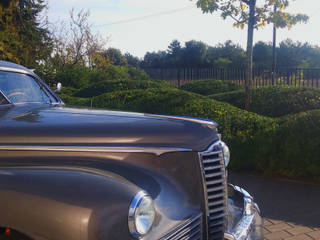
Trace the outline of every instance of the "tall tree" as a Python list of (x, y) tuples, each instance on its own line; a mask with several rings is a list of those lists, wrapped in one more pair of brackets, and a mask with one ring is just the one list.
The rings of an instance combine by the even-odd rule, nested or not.
[(43, 19), (41, 19), (41, 15), (46, 6), (43, 0), (7, 0), (1, 1), (0, 8), (0, 59), (6, 60), (22, 64), (29, 67), (35, 67), (50, 54), (52, 45), (50, 35), (48, 29), (47, 22)]
[[(229, 17), (234, 20), (234, 26), (239, 27), (243, 29), (245, 25), (248, 25), (247, 40), (247, 65), (246, 88), (246, 108), (249, 109), (252, 99), (252, 93), (253, 77), (252, 73), (253, 65), (252, 61), (253, 55), (253, 48), (254, 30), (264, 26), (270, 23), (274, 23), (279, 28), (290, 28), (294, 25), (300, 22), (307, 22), (308, 18), (306, 15), (300, 14), (292, 14), (285, 11), (289, 4), (289, 0), (260, 0), (261, 4), (257, 5), (257, 0), (197, 0), (197, 7), (202, 9), (203, 13), (213, 13), (217, 11), (221, 11), (221, 16), (224, 20)], [(275, 4), (278, 10), (275, 14), (274, 10), (273, 12)]]
[(54, 58), (53, 59), (54, 65), (61, 69), (68, 64), (75, 65), (92, 66), (96, 63), (97, 59), (102, 60), (101, 56), (96, 55), (105, 50), (105, 48), (108, 38), (104, 38), (100, 36), (99, 32), (94, 32), (90, 23), (89, 19), (90, 15), (90, 11), (81, 10), (77, 12), (73, 9), (70, 12), (70, 19), (69, 23), (61, 22), (57, 25), (53, 26), (52, 30), (54, 42), (54, 51), (53, 49)]

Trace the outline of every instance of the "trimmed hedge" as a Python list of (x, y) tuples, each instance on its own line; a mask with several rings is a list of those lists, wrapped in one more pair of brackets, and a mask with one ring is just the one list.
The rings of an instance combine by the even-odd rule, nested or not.
[(63, 101), (66, 104), (70, 106), (81, 107), (90, 107), (91, 105), (91, 99), (87, 98), (80, 98), (67, 95), (63, 93), (60, 93), (59, 96)]
[[(255, 89), (253, 89), (253, 102), (249, 110), (249, 111), (257, 113), (265, 116), (276, 117), (297, 113), (310, 110), (320, 109), (320, 89), (306, 88), (281, 87), (277, 86), (272, 86), (270, 87), (266, 87)], [(244, 90), (239, 90), (241, 91), (236, 91), (223, 93), (219, 94), (211, 95), (210, 98), (220, 101), (227, 102), (239, 108), (244, 109), (245, 103), (245, 94)]]
[(88, 67), (84, 66), (74, 65), (69, 64), (69, 65), (64, 66), (64, 68), (57, 71), (54, 81), (57, 82), (61, 82), (63, 86), (71, 87), (76, 88), (81, 88), (98, 82), (105, 81), (113, 81), (118, 80), (116, 81), (133, 80), (148, 80), (149, 78), (147, 74), (141, 69), (129, 66), (118, 66), (110, 65), (102, 67), (92, 69)]
[(257, 132), (262, 131), (266, 131), (275, 127), (275, 122), (273, 119), (265, 117), (239, 109), (229, 104), (211, 100), (203, 96), (172, 88), (165, 89), (151, 89), (141, 90), (119, 91), (104, 94), (93, 98), (93, 103), (94, 107), (120, 110), (173, 115), (190, 116), (211, 119), (218, 122), (225, 140), (230, 143), (235, 142), (245, 142), (250, 141)]
[[(94, 107), (129, 111), (163, 114), (200, 117), (214, 120), (219, 123), (219, 132), (222, 133), (223, 138), (230, 146), (232, 153), (230, 167), (234, 169), (257, 172), (269, 175), (274, 175), (291, 178), (299, 179), (320, 181), (320, 110), (316, 110), (287, 116), (280, 118), (271, 118), (242, 110), (227, 103), (216, 101), (200, 95), (173, 88), (162, 88), (154, 89), (143, 89), (111, 92), (92, 98)], [(91, 106), (91, 99), (62, 96), (65, 102), (75, 106)]]
[(224, 81), (218, 80), (197, 80), (183, 85), (181, 88), (183, 90), (196, 93), (203, 95), (209, 95), (226, 92), (243, 89), (243, 87), (231, 82)]
[(104, 81), (93, 84), (88, 87), (83, 88), (74, 94), (74, 96), (79, 97), (92, 97), (97, 96), (102, 94), (119, 90), (145, 89), (150, 88), (161, 88), (174, 87), (174, 86), (167, 82), (163, 81), (156, 81), (146, 80), (134, 81), (131, 80), (127, 81)]
[(243, 144), (240, 149), (235, 149), (235, 153), (247, 153), (242, 157), (242, 161), (233, 161), (231, 166), (236, 169), (252, 170), (257, 172), (261, 172), (267, 175), (272, 175), (298, 179), (320, 181), (320, 124), (320, 109), (287, 116), (278, 120), (278, 127), (273, 130), (263, 134), (260, 133), (256, 135), (251, 145)]

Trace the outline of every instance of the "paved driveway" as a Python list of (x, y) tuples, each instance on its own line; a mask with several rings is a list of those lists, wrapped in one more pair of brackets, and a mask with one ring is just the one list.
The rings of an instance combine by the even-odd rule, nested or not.
[(229, 172), (229, 182), (244, 188), (254, 196), (261, 209), (263, 217), (265, 218), (264, 229), (266, 239), (271, 240), (281, 239), (296, 240), (305, 240), (320, 239), (320, 185), (314, 185), (281, 181), (279, 180), (274, 180), (256, 176), (251, 176), (234, 172)]

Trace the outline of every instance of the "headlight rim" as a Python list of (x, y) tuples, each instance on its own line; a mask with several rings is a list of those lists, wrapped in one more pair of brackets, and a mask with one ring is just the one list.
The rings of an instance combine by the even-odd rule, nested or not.
[[(220, 141), (220, 144), (222, 148), (223, 157), (226, 168), (229, 165), (230, 161), (230, 150), (226, 143), (222, 141)], [(228, 152), (228, 158), (226, 161), (226, 152)]]
[[(131, 234), (134, 238), (139, 239), (145, 236), (150, 230), (150, 229), (144, 234), (139, 233), (136, 226), (136, 211), (140, 205), (143, 199), (147, 197), (153, 200), (150, 195), (146, 192), (142, 190), (143, 191), (138, 192), (133, 199), (130, 204), (128, 218), (128, 222), (129, 230)], [(152, 222), (151, 226), (151, 228), (153, 224)]]

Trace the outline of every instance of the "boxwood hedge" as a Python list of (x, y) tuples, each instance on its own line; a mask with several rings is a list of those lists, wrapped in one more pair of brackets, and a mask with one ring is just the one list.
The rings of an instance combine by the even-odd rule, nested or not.
[(147, 89), (142, 89), (110, 92), (91, 98), (93, 99), (72, 97), (65, 95), (61, 97), (69, 104), (79, 106), (90, 106), (92, 101), (94, 107), (110, 109), (162, 114), (166, 114), (198, 117), (212, 119), (219, 123), (219, 131), (223, 134), (223, 139), (230, 145), (232, 153), (230, 168), (257, 172), (270, 175), (275, 175), (298, 179), (307, 179), (320, 181), (320, 123), (320, 110), (316, 110), (290, 115), (280, 118), (272, 118), (245, 111), (225, 102), (221, 102), (196, 94), (173, 88), (151, 88)]
[(172, 88), (167, 88), (165, 89), (152, 89), (140, 90), (118, 91), (101, 95), (93, 98), (93, 103), (94, 107), (131, 111), (150, 113), (189, 116), (211, 119), (219, 123), (221, 131), (226, 141), (231, 143), (232, 141), (243, 142), (250, 141), (257, 132), (274, 128), (275, 124), (274, 120), (270, 118), (261, 116), (257, 114), (248, 112), (235, 107), (227, 103), (224, 103), (209, 99), (200, 95)]
[(256, 135), (251, 145), (245, 144), (236, 146), (241, 147), (240, 151), (235, 150), (235, 152), (246, 153), (242, 156), (241, 161), (232, 161), (233, 168), (239, 169), (252, 170), (264, 173), (268, 175), (273, 175), (297, 179), (320, 181), (320, 124), (320, 110), (312, 110), (314, 111), (305, 112), (291, 115), (278, 119), (278, 127), (271, 131), (264, 133), (260, 133)]
[(134, 80), (127, 80), (121, 81), (116, 80), (112, 81), (106, 81), (98, 82), (87, 87), (81, 89), (73, 95), (79, 97), (87, 97), (85, 98), (97, 96), (102, 94), (119, 90), (145, 89), (150, 88), (161, 88), (174, 87), (173, 85), (167, 82), (163, 81), (140, 80), (132, 81)]
[[(270, 87), (266, 87), (255, 89), (253, 89), (253, 102), (249, 110), (249, 111), (257, 113), (263, 115), (273, 117), (278, 117), (283, 116), (289, 114), (293, 114), (309, 110), (320, 109), (320, 89), (306, 88), (280, 87), (278, 86), (274, 86)], [(229, 103), (237, 107), (244, 109), (245, 101), (245, 94), (244, 90), (238, 90), (240, 91), (235, 91), (212, 95), (211, 94), (210, 98)]]
[(224, 81), (218, 80), (196, 80), (198, 81), (193, 81), (182, 86), (181, 87), (182, 90), (188, 91), (196, 93), (203, 95), (209, 95), (226, 92), (243, 89), (243, 87), (231, 82)]

